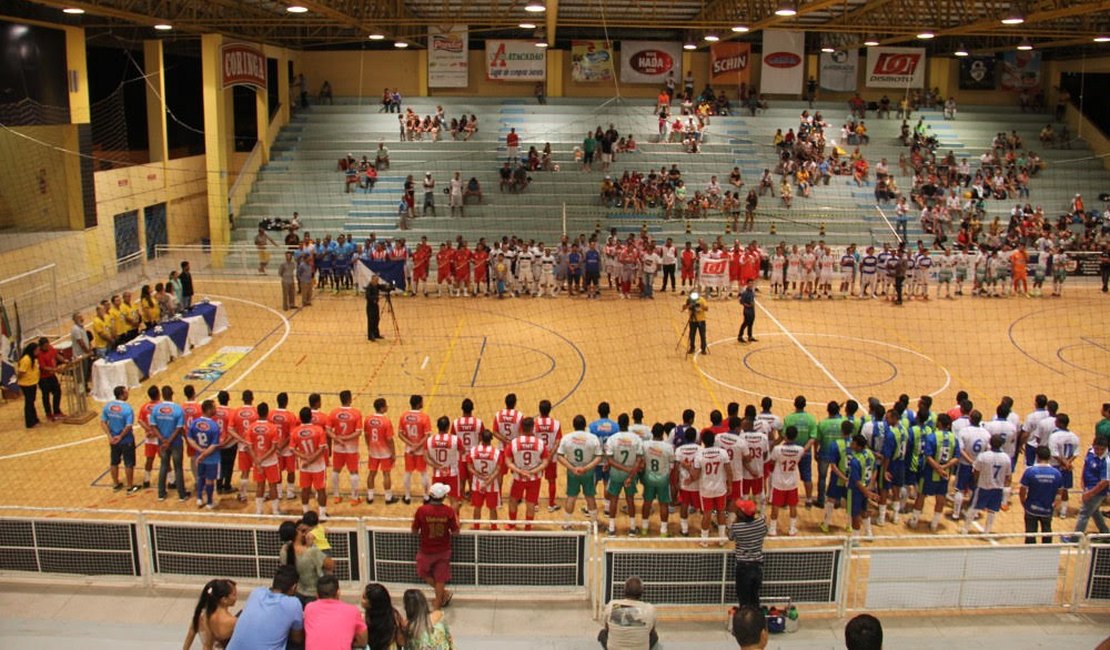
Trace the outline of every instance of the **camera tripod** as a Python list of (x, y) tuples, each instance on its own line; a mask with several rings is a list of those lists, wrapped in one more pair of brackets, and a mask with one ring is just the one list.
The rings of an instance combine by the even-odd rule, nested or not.
[(392, 288), (389, 290), (384, 292), (386, 306), (386, 310), (388, 313), (392, 322), (397, 343), (401, 343), (401, 334), (398, 322), (394, 310), (391, 297), (392, 292)]

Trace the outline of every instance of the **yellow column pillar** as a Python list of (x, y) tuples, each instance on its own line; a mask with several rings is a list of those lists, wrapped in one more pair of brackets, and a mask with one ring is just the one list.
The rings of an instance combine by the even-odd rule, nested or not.
[[(81, 141), (86, 140), (88, 149), (84, 153), (91, 154), (91, 120), (87, 68), (85, 30), (77, 27), (66, 27), (66, 60), (70, 124), (65, 135), (65, 149), (72, 151), (82, 151)], [(84, 192), (95, 193), (95, 187), (84, 187), (85, 179), (82, 174), (82, 165), (87, 162), (79, 156), (63, 156), (63, 173), (65, 178), (66, 210), (64, 225), (73, 230), (82, 230), (86, 228)]]
[(69, 103), (71, 124), (89, 124), (91, 120), (88, 87), (85, 32), (83, 28), (71, 27), (65, 27), (66, 39), (67, 73), (69, 77)]
[[(425, 48), (417, 51), (418, 57), (417, 65), (418, 71), (418, 82), (417, 95), (424, 97), (429, 96), (428, 59), (428, 52)], [(373, 96), (371, 91), (371, 98)]]
[(548, 49), (547, 54), (547, 71), (546, 92), (548, 97), (563, 97), (565, 94), (563, 73), (565, 52), (561, 50), (556, 50)]
[(262, 89), (256, 89), (256, 108), (257, 138), (260, 148), (261, 162), (262, 166), (269, 162), (270, 156), (270, 144), (267, 139), (269, 128), (269, 112), (267, 91)]
[(146, 105), (150, 162), (164, 162), (169, 160), (165, 98), (165, 89), (163, 43), (159, 40), (145, 40), (144, 45), (144, 72), (148, 78), (146, 89)]
[(224, 38), (218, 34), (203, 34), (201, 39), (202, 53), (202, 84), (205, 134), (205, 147), (209, 236), (212, 246), (212, 265), (220, 266), (223, 260), (222, 247), (230, 243), (230, 228), (228, 216), (228, 173), (230, 156), (228, 135), (231, 131), (232, 119), (230, 103), (222, 86), (222, 65), (220, 49)]

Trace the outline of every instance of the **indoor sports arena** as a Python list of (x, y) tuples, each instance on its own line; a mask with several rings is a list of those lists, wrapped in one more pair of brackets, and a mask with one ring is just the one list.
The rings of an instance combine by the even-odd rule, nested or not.
[(1110, 648), (1110, 112), (1110, 3), (1103, 0), (937, 3), (914, 0), (644, 0), (373, 0), (16, 0), (0, 3), (0, 522), (0, 644), (7, 648), (389, 648), (419, 650), (530, 648), (933, 648), (967, 635), (1010, 648)]

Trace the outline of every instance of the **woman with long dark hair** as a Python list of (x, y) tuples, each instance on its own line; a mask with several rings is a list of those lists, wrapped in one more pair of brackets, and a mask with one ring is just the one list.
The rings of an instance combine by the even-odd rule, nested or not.
[(40, 368), (37, 358), (38, 342), (31, 342), (24, 348), (17, 364), (17, 382), (24, 396), (24, 411), (25, 427), (29, 429), (35, 427), (40, 423), (37, 413), (35, 404), (40, 378)]
[(371, 583), (366, 586), (362, 599), (362, 606), (365, 611), (365, 622), (369, 631), (368, 644), (368, 650), (402, 650), (405, 646), (405, 621), (401, 614), (393, 607), (390, 594), (383, 585), (376, 583)]
[(198, 600), (183, 646), (183, 650), (188, 650), (192, 647), (194, 639), (199, 636), (203, 650), (225, 647), (233, 633), (238, 618), (230, 611), (237, 601), (237, 587), (234, 581), (226, 579), (212, 579), (205, 585)]

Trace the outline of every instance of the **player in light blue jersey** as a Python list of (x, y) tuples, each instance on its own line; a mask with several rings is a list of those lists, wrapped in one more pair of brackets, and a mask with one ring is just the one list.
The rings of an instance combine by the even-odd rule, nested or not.
[(133, 433), (134, 411), (127, 401), (129, 392), (126, 386), (115, 386), (113, 393), (115, 399), (108, 402), (102, 410), (100, 420), (102, 430), (108, 436), (110, 444), (110, 473), (115, 491), (124, 490), (124, 486), (119, 479), (119, 464), (124, 463), (128, 494), (136, 493), (141, 489), (133, 483), (135, 462), (135, 442)]
[(205, 400), (202, 404), (202, 416), (194, 419), (189, 427), (187, 438), (188, 445), (197, 453), (197, 480), (196, 491), (198, 507), (214, 508), (213, 494), (220, 469), (220, 449), (221, 433), (220, 426), (213, 417), (216, 413), (215, 403), (211, 400)]
[[(607, 439), (618, 432), (619, 428), (617, 422), (608, 417), (611, 412), (609, 402), (599, 402), (597, 409), (599, 418), (589, 424), (589, 431), (597, 437), (602, 449), (605, 449)], [(594, 468), (594, 476), (595, 482), (603, 482), (602, 494), (605, 494), (609, 478), (609, 464), (603, 460), (602, 463)], [(608, 498), (603, 500), (603, 508), (608, 509)]]

